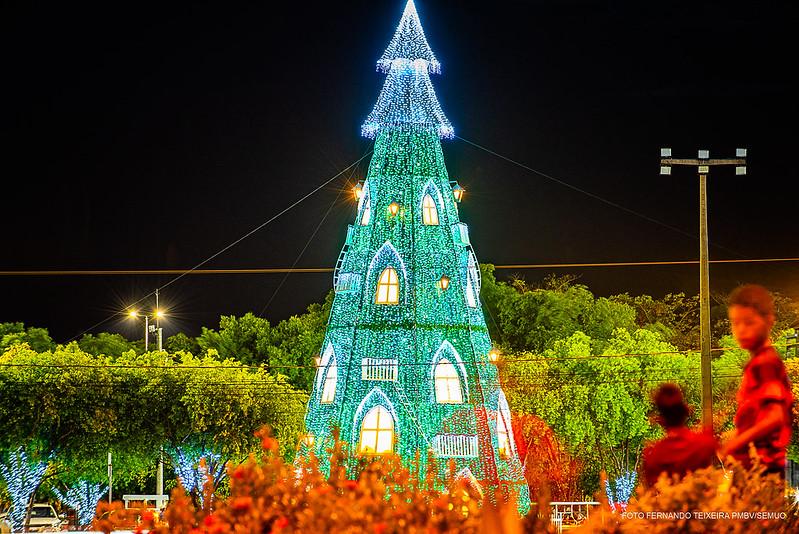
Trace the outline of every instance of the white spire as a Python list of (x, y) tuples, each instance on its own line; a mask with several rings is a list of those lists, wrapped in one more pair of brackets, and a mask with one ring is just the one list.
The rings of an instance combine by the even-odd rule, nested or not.
[(393, 62), (403, 60), (418, 64), (423, 61), (430, 72), (440, 73), (440, 65), (427, 41), (413, 0), (408, 0), (396, 31), (388, 47), (377, 63), (378, 68), (384, 72), (388, 72)]

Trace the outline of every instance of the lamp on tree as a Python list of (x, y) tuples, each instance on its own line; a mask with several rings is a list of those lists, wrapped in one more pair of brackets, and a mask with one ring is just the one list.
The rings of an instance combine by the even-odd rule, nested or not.
[(399, 211), (400, 205), (395, 201), (391, 203), (390, 203), (388, 207), (389, 214), (393, 217), (397, 215)]
[(450, 284), (450, 279), (447, 275), (442, 275), (442, 276), (439, 280), (437, 285), (442, 291), (446, 291), (448, 288)]
[(359, 182), (354, 186), (353, 190), (354, 194), (356, 200), (360, 200), (362, 198), (363, 194), (363, 182)]
[(494, 349), (492, 349), (489, 353), (488, 355), (489, 359), (492, 363), (496, 363), (498, 361), (500, 354), (498, 350)]
[(456, 202), (460, 203), (462, 200), (463, 196), (465, 192), (465, 189), (458, 184), (456, 183), (452, 189), (453, 195)]

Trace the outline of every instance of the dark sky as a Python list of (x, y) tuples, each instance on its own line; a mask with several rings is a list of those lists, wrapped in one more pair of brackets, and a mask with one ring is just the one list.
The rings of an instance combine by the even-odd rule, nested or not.
[[(364, 2), (157, 2), (22, 2), (2, 7), (2, 221), (4, 232), (0, 269), (147, 269), (191, 267), (263, 222), (361, 156), (371, 145), (359, 136), (359, 125), (372, 107), (384, 78), (374, 67), (402, 15), (403, 0)], [(444, 68), (433, 80), (441, 104), (459, 135), (583, 189), (690, 234), (697, 234), (697, 176), (687, 168), (668, 177), (658, 175), (659, 146), (673, 146), (675, 156), (695, 157), (697, 148), (710, 148), (712, 156), (729, 157), (739, 145), (749, 149), (749, 176), (737, 178), (729, 169), (713, 172), (709, 180), (711, 258), (766, 258), (799, 256), (797, 205), (797, 87), (792, 78), (796, 69), (798, 10), (787, 3), (554, 1), (480, 2), (419, 0), (417, 4), (429, 41)], [(444, 143), (449, 173), (468, 189), (461, 213), (481, 261), (502, 264), (696, 259), (697, 240), (622, 211), (455, 140)], [(168, 276), (46, 278), (0, 277), (0, 319), (48, 327), (58, 341), (66, 340), (170, 280)], [(265, 310), (283, 275), (188, 276), (163, 291), (172, 316), (166, 334), (216, 325), (219, 315), (252, 311), (277, 321), (321, 299), (332, 283), (328, 274), (293, 274)], [(333, 206), (297, 266), (326, 268), (334, 264), (355, 209), (342, 178), (210, 263), (209, 268), (290, 267), (327, 211)], [(697, 292), (696, 267), (572, 269), (596, 294)], [(756, 281), (793, 296), (799, 296), (799, 279), (795, 264), (713, 266), (712, 289), (725, 292), (738, 282)], [(130, 326), (115, 318), (100, 328), (132, 334)], [(545, 271), (525, 271), (529, 280), (541, 279)]]

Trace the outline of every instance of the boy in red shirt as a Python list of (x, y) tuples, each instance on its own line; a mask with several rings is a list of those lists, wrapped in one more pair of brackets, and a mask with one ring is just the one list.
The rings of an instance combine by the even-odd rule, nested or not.
[(773, 298), (764, 287), (756, 285), (746, 285), (738, 288), (729, 296), (728, 313), (733, 334), (740, 347), (749, 351), (750, 359), (744, 369), (742, 380), (737, 396), (738, 408), (735, 419), (736, 433), (722, 448), (722, 456), (731, 455), (747, 467), (751, 467), (748, 444), (753, 443), (762, 464), (768, 473), (777, 473), (784, 477), (786, 457), (786, 448), (790, 440), (791, 428), (791, 408), (793, 401), (790, 385), (784, 366), (778, 354), (771, 344), (769, 337), (775, 320)]
[(654, 402), (660, 414), (658, 420), (666, 432), (666, 437), (646, 447), (643, 453), (643, 473), (646, 484), (651, 487), (655, 484), (661, 473), (665, 472), (670, 475), (678, 474), (682, 478), (687, 472), (711, 466), (716, 458), (717, 442), (710, 432), (696, 433), (686, 427), (685, 423), (689, 415), (689, 407), (684, 401), (682, 392), (678, 386), (670, 382), (661, 386), (654, 395)]

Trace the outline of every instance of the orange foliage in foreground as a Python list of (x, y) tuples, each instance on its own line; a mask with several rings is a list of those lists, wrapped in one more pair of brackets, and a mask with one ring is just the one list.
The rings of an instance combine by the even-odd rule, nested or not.
[[(325, 479), (313, 459), (302, 468), (284, 462), (279, 456), (277, 441), (263, 434), (263, 454), (251, 456), (244, 464), (229, 467), (230, 495), (225, 499), (214, 498), (212, 483), (206, 484), (204, 506), (197, 509), (181, 487), (175, 488), (161, 522), (144, 512), (137, 533), (147, 531), (158, 534), (304, 533), (323, 534), (334, 532), (373, 534), (418, 533), (461, 533), (514, 534), (557, 531), (549, 521), (549, 502), (539, 497), (539, 506), (524, 518), (519, 518), (512, 505), (497, 509), (484, 503), (464, 481), (441, 492), (442, 483), (429, 477), (421, 481), (394, 456), (361, 462), (358, 480), (347, 479), (345, 466), (346, 454), (341, 444), (336, 445), (331, 457), (331, 476)], [(609, 509), (603, 493), (597, 495), (603, 506), (590, 512), (590, 517), (577, 531), (607, 534), (693, 532), (778, 533), (799, 532), (799, 513), (786, 500), (779, 480), (773, 475), (762, 475), (757, 468), (747, 471), (735, 464), (726, 471), (710, 468), (690, 474), (682, 480), (670, 480), (664, 474), (654, 488), (639, 487), (625, 514), (615, 513)], [(108, 533), (117, 528), (130, 528), (139, 511), (125, 511), (120, 503), (100, 503), (93, 528)], [(709, 515), (714, 512), (741, 513), (764, 512), (772, 514), (764, 519), (727, 518)], [(660, 513), (694, 511), (695, 517), (652, 515)]]
[[(176, 488), (160, 523), (149, 517), (144, 517), (137, 533), (146, 530), (158, 534), (215, 534), (264, 532), (321, 534), (331, 532), (383, 534), (400, 533), (450, 533), (491, 532), (522, 533), (522, 526), (514, 506), (490, 511), (481, 508), (480, 498), (466, 482), (455, 483), (448, 490), (440, 491), (444, 484), (429, 477), (421, 481), (395, 457), (383, 457), (377, 460), (361, 462), (358, 480), (347, 479), (345, 465), (346, 454), (340, 444), (335, 447), (331, 459), (331, 476), (327, 478), (320, 472), (314, 459), (302, 468), (284, 462), (279, 455), (277, 441), (263, 434), (263, 454), (253, 455), (243, 464), (229, 468), (230, 496), (224, 500), (211, 497), (211, 484), (206, 485), (205, 506), (197, 510), (181, 487)], [(106, 533), (130, 521), (118, 508), (110, 511), (104, 508), (93, 526)], [(537, 531), (547, 530), (542, 522)]]

